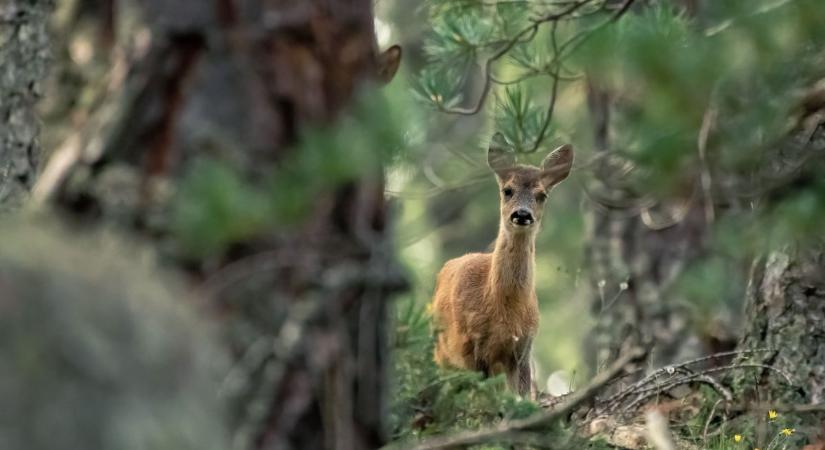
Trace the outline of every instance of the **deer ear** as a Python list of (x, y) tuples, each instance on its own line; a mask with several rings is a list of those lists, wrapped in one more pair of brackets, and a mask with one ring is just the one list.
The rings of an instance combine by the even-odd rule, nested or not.
[(549, 189), (567, 178), (571, 170), (574, 158), (574, 153), (572, 145), (568, 144), (564, 144), (547, 155), (542, 162), (542, 181), (546, 189)]
[(402, 54), (402, 48), (398, 45), (393, 45), (385, 51), (378, 55), (377, 62), (377, 78), (383, 83), (389, 83), (395, 75), (400, 65)]
[(515, 164), (515, 157), (513, 153), (506, 150), (506, 142), (503, 135), (498, 131), (492, 138), (488, 151), (487, 161), (489, 166), (496, 174), (499, 178), (503, 178), (506, 171), (512, 168)]

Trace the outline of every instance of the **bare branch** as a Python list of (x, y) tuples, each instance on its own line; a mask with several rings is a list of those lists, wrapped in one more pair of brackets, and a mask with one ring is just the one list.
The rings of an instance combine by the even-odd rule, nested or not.
[(716, 353), (711, 355), (693, 359), (675, 365), (665, 366), (654, 371), (642, 379), (628, 387), (606, 399), (607, 403), (614, 402), (635, 392), (654, 381), (656, 378), (667, 375), (671, 375), (679, 369), (685, 368), (699, 363), (714, 359), (730, 356), (736, 356), (749, 354), (770, 352), (775, 350), (769, 349), (754, 349), (750, 350), (740, 350)]
[(634, 0), (625, 0), (624, 4), (618, 9), (611, 19), (611, 22), (614, 22), (620, 18), (627, 12), (634, 2)]

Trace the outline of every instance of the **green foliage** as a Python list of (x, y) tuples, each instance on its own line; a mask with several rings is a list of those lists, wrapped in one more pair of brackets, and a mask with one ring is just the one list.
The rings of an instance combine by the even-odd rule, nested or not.
[[(765, 0), (703, 3), (697, 14), (691, 16), (671, 3), (661, 2), (638, 8), (614, 21), (611, 13), (598, 10), (599, 1), (586, 6), (560, 22), (540, 22), (540, 18), (567, 10), (565, 5), (529, 1), (518, 3), (520, 14), (506, 8), (513, 3), (460, 0), (429, 1), (432, 27), (426, 50), (430, 60), (419, 80), (418, 99), (442, 111), (475, 105), (485, 62), (517, 35), (522, 38), (491, 65), (492, 88), (482, 109), (493, 129), (503, 132), (513, 151), (545, 153), (554, 142), (573, 140), (577, 150), (577, 165), (586, 165), (593, 124), (583, 97), (584, 79), (614, 96), (608, 132), (612, 154), (628, 162), (628, 171), (614, 176), (620, 185), (648, 201), (678, 200), (689, 206), (708, 199), (738, 212), (720, 220), (713, 244), (728, 254), (736, 252), (740, 258), (773, 244), (818, 236), (817, 226), (825, 216), (825, 205), (820, 184), (812, 181), (801, 188), (772, 193), (795, 172), (794, 163), (815, 173), (814, 162), (801, 157), (801, 149), (787, 157), (787, 148), (807, 145), (788, 141), (798, 123), (800, 93), (822, 77), (824, 33), (825, 9), (814, 0), (779, 1)], [(547, 112), (550, 100), (557, 102), (549, 124)], [(770, 201), (760, 205), (753, 200), (771, 193)], [(553, 75), (561, 74), (556, 99)], [(535, 22), (536, 32), (519, 35)], [(709, 179), (710, 187), (700, 187), (700, 178)], [(705, 294), (692, 292), (690, 298), (709, 297)], [(745, 213), (749, 203), (755, 214)]]
[(532, 152), (538, 147), (537, 143), (547, 116), (545, 109), (540, 107), (530, 100), (529, 93), (524, 89), (508, 88), (497, 97), (496, 120), (500, 131), (516, 152), (523, 153)]
[(120, 450), (143, 449), (170, 450), (223, 450), (229, 448), (224, 406), (217, 394), (221, 378), (226, 372), (228, 359), (207, 324), (190, 310), (173, 277), (156, 269), (152, 255), (137, 246), (124, 243), (121, 236), (100, 230), (94, 236), (75, 230), (57, 229), (39, 222), (2, 223), (4, 243), (0, 252), (0, 383), (4, 411), (0, 416), (0, 440), (3, 448), (34, 450)]
[(485, 379), (478, 372), (438, 369), (433, 361), (433, 344), (429, 329), (430, 319), (424, 308), (411, 299), (405, 299), (397, 307), (393, 352), (393, 379), (396, 383), (391, 412), (394, 439), (404, 439), (463, 429), (472, 429), (495, 423), (503, 418), (523, 418), (539, 410), (538, 406), (529, 401), (520, 399), (507, 390), (504, 376)]
[(709, 110), (714, 109), (713, 159), (719, 170), (744, 171), (756, 164), (763, 164), (768, 145), (778, 145), (787, 132), (787, 124), (795, 101), (794, 93), (809, 85), (819, 71), (808, 64), (822, 58), (811, 44), (823, 41), (821, 31), (806, 28), (804, 13), (823, 17), (822, 7), (813, 8), (807, 2), (792, 2), (778, 8), (759, 12), (768, 2), (743, 2), (726, 8), (708, 13), (716, 25), (706, 27), (667, 7), (652, 8), (624, 18), (615, 26), (601, 28), (576, 57), (603, 84), (624, 91), (633, 100), (626, 114), (619, 114), (616, 135), (617, 145), (642, 168), (649, 169), (639, 183), (660, 192), (671, 193), (683, 182), (671, 175), (682, 172), (695, 173), (699, 161), (696, 146), (698, 132)]
[[(275, 167), (232, 167), (224, 161), (203, 160), (193, 165), (183, 181), (175, 203), (174, 226), (175, 237), (184, 254), (202, 257), (218, 253), (230, 244), (252, 238), (274, 228), (297, 226), (312, 212), (315, 204), (329, 188), (366, 175), (378, 177), (384, 167), (397, 158), (405, 145), (403, 125), (409, 113), (406, 105), (388, 101), (382, 96), (370, 90), (360, 97), (349, 113), (343, 115), (331, 126), (303, 131), (297, 148)], [(264, 175), (256, 178), (248, 176), (250, 171)]]
[(450, 61), (461, 64), (471, 63), (480, 47), (484, 47), (492, 37), (495, 30), (494, 23), (489, 16), (485, 16), (478, 10), (474, 8), (454, 8), (446, 11), (436, 17), (432, 24), (434, 32), (425, 43), (424, 49), (427, 55), (434, 61)]
[(176, 225), (179, 237), (187, 249), (205, 254), (218, 250), (226, 243), (243, 238), (260, 229), (267, 223), (269, 212), (267, 199), (257, 190), (243, 181), (237, 172), (213, 160), (202, 160), (193, 165), (191, 174), (183, 185), (179, 205), (176, 209)]
[[(744, 287), (747, 281), (743, 275), (746, 263), (733, 257), (726, 257), (717, 254), (704, 258), (701, 262), (688, 267), (685, 272), (667, 294), (674, 296), (681, 295), (687, 303), (683, 306), (690, 308), (694, 322), (706, 327), (718, 326), (718, 324), (706, 319), (720, 313), (738, 316), (743, 308), (741, 301), (744, 297)], [(734, 299), (741, 302), (734, 305), (725, 305), (719, 299)], [(712, 335), (713, 331), (709, 328), (702, 333)]]
[[(710, 5), (700, 18), (689, 17), (674, 7), (661, 4), (626, 15), (614, 23), (607, 22), (605, 14), (586, 14), (572, 25), (545, 24), (533, 38), (523, 40), (506, 54), (508, 65), (502, 60), (494, 65), (494, 78), (518, 66), (523, 74), (548, 77), (564, 63), (572, 74), (585, 70), (592, 81), (622, 92), (627, 101), (616, 117), (615, 147), (639, 165), (641, 176), (636, 182), (664, 195), (673, 194), (684, 182), (671, 174), (696, 172), (699, 160), (696, 149), (697, 134), (709, 108), (718, 110), (713, 146), (718, 149), (713, 160), (724, 170), (742, 170), (744, 164), (755, 163), (766, 144), (778, 142), (787, 131), (787, 121), (798, 89), (809, 85), (818, 70), (824, 33), (812, 24), (823, 17), (823, 8), (810, 1), (778, 2), (759, 1), (755, 2), (724, 2), (726, 6)], [(428, 87), (422, 99), (448, 107), (461, 102), (460, 87), (474, 67), (467, 66), (467, 59), (486, 57), (524, 27), (524, 17), (513, 18), (508, 27), (506, 18), (491, 19), (505, 3), (495, 6), (495, 2), (433, 1), (433, 26), (427, 52), (432, 61), (420, 82)], [(499, 86), (498, 102), (488, 102), (487, 108), (494, 116), (497, 130), (504, 131), (517, 152), (531, 147), (540, 134), (543, 109), (523, 99), (547, 98), (525, 81)], [(562, 7), (543, 6), (542, 13), (563, 11)], [(541, 8), (540, 2), (526, 2), (527, 8)], [(431, 67), (450, 67), (449, 71), (431, 71)], [(449, 14), (438, 14), (454, 4)], [(550, 83), (545, 81), (543, 91), (548, 92)]]
[(415, 81), (413, 94), (420, 101), (437, 109), (445, 107), (450, 108), (455, 107), (461, 103), (463, 99), (461, 93), (461, 89), (464, 78), (463, 70), (464, 66), (459, 65), (442, 67), (436, 66), (430, 66), (423, 70)]

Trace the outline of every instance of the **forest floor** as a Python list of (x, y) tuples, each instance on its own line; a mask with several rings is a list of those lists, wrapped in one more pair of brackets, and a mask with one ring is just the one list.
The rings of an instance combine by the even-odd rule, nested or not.
[(586, 384), (563, 397), (540, 394), (537, 402), (521, 398), (509, 392), (503, 377), (484, 379), (480, 373), (437, 368), (433, 361), (429, 314), (411, 299), (398, 304), (393, 339), (393, 379), (395, 383), (391, 406), (392, 442), (388, 448), (428, 449), (461, 447), (485, 449), (532, 448), (576, 449), (692, 449), (723, 450), (756, 449), (769, 450), (788, 449), (825, 450), (825, 430), (804, 428), (801, 414), (820, 413), (823, 408), (745, 403), (738, 401), (719, 380), (726, 371), (742, 365), (727, 364), (707, 369), (696, 369), (706, 358), (651, 371), (631, 383), (622, 380), (622, 373), (630, 361), (644, 355), (640, 349), (628, 352)]

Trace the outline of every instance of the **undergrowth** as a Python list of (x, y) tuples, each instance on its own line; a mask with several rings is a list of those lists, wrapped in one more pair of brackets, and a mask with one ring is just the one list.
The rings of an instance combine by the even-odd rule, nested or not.
[(452, 431), (472, 429), (491, 424), (502, 418), (523, 418), (539, 410), (538, 404), (521, 399), (507, 391), (504, 376), (485, 379), (477, 372), (438, 368), (433, 361), (433, 342), (430, 330), (430, 319), (424, 308), (411, 299), (399, 303), (396, 316), (396, 324), (393, 342), (394, 352), (393, 365), (395, 388), (392, 405), (392, 414), (391, 418), (394, 438), (416, 437)]
[[(433, 341), (430, 329), (430, 317), (425, 308), (413, 299), (404, 299), (396, 304), (396, 321), (392, 340), (394, 389), (391, 407), (392, 440), (397, 441), (413, 440), (437, 434), (464, 431), (493, 425), (504, 419), (519, 419), (538, 412), (542, 409), (534, 402), (520, 398), (507, 390), (505, 377), (501, 376), (486, 379), (478, 372), (438, 368), (433, 361)], [(558, 444), (558, 448), (594, 449), (609, 448), (598, 443), (579, 442), (574, 436), (571, 430), (560, 425), (545, 432), (542, 441)], [(512, 446), (504, 441), (493, 445), (477, 445), (473, 449), (508, 449)]]
[[(439, 434), (460, 432), (494, 425), (502, 420), (523, 418), (542, 410), (536, 403), (521, 398), (508, 391), (503, 376), (486, 379), (478, 372), (438, 368), (433, 361), (433, 340), (431, 330), (431, 318), (425, 307), (410, 297), (397, 302), (392, 337), (392, 379), (394, 383), (390, 414), (391, 437), (394, 442), (409, 442)], [(801, 442), (795, 427), (799, 424), (796, 417), (773, 412), (757, 421), (754, 413), (736, 417), (729, 421), (721, 417), (720, 411), (714, 409), (714, 417), (707, 426), (709, 433), (705, 437), (705, 426), (714, 402), (718, 397), (710, 388), (701, 389), (703, 401), (697, 414), (680, 425), (672, 423), (671, 430), (674, 434), (704, 450), (741, 450), (757, 448), (757, 422), (763, 423), (766, 442), (762, 449), (798, 448)], [(542, 448), (567, 449), (608, 449), (615, 448), (601, 441), (589, 441), (576, 436), (570, 424), (558, 423), (541, 434)], [(474, 449), (490, 449), (531, 448), (525, 445), (518, 445), (505, 441), (470, 447)]]

